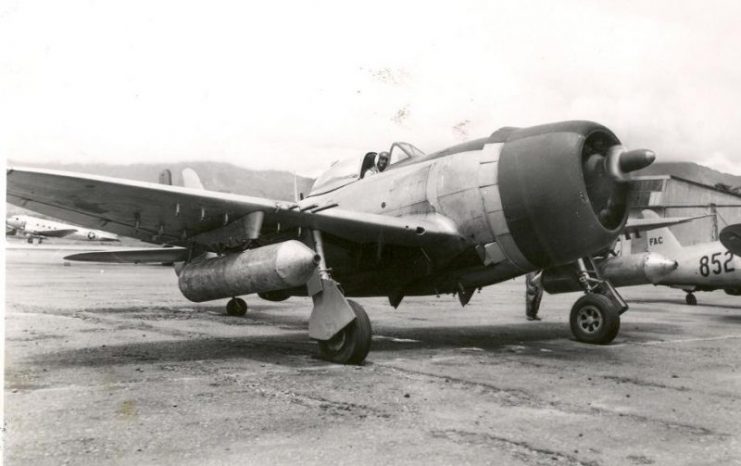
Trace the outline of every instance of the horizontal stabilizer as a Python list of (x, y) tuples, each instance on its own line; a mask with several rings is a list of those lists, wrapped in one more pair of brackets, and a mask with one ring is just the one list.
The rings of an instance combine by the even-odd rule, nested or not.
[(645, 217), (647, 216), (644, 210), (644, 218), (629, 218), (624, 228), (624, 234), (627, 236), (637, 236), (642, 232), (662, 228), (664, 228), (688, 222), (708, 216), (704, 215), (695, 217), (669, 217), (663, 218), (650, 211), (654, 216)]
[(186, 261), (188, 250), (184, 248), (174, 247), (169, 248), (124, 249), (114, 250), (80, 253), (64, 257), (65, 260), (92, 262), (121, 263), (168, 263)]

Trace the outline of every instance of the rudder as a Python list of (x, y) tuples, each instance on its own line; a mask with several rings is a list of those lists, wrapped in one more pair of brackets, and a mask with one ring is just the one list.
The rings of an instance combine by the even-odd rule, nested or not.
[[(655, 252), (670, 257), (674, 257), (675, 253), (681, 250), (682, 246), (671, 231), (667, 227), (646, 231), (647, 245), (648, 252)], [(643, 210), (642, 214), (644, 218), (660, 218), (659, 215), (651, 210)]]

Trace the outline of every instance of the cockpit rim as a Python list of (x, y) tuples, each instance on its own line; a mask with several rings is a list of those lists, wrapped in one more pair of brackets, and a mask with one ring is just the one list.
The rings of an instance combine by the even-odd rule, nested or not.
[[(365, 158), (370, 154), (375, 152), (367, 152), (362, 156), (343, 159), (334, 161), (327, 170), (318, 177), (314, 183), (307, 197), (325, 194), (360, 180), (364, 174), (362, 173)], [(388, 152), (390, 154), (389, 165), (385, 171), (392, 169), (397, 166), (404, 165), (408, 162), (422, 158), (426, 156), (424, 152), (414, 145), (410, 143), (402, 141), (395, 141), (390, 146)]]

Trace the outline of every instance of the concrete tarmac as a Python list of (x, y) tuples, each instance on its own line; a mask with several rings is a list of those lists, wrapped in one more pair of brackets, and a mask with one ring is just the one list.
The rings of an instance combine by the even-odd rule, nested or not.
[(683, 291), (649, 286), (622, 289), (632, 308), (623, 317), (621, 331), (613, 345), (593, 346), (572, 341), (567, 313), (579, 294), (544, 296), (540, 323), (524, 320), (524, 281), (516, 280), (486, 288), (463, 310), (454, 297), (407, 298), (396, 311), (383, 299), (360, 299), (373, 322), (375, 338), (365, 366), (339, 366), (316, 359), (317, 347), (306, 335), (311, 300), (296, 297), (276, 304), (248, 296), (250, 310), (245, 318), (224, 315), (225, 300), (194, 305), (180, 295), (172, 267), (74, 263), (66, 266), (61, 258), (71, 252), (49, 248), (6, 249), (5, 463), (10, 465), (111, 464), (338, 464), (677, 465), (741, 464), (741, 299), (718, 292), (697, 294), (699, 306), (686, 306)]

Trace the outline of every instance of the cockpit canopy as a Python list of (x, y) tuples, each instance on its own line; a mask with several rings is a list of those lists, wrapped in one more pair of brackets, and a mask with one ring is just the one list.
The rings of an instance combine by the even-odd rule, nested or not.
[[(320, 176), (315, 182), (309, 195), (312, 196), (326, 193), (334, 190), (358, 180), (364, 175), (363, 171), (367, 166), (366, 158), (373, 153), (369, 152), (363, 156), (334, 162), (329, 169)], [(426, 154), (412, 144), (404, 142), (394, 142), (388, 151), (390, 155), (388, 170), (398, 166), (403, 165), (417, 159), (424, 157)]]

